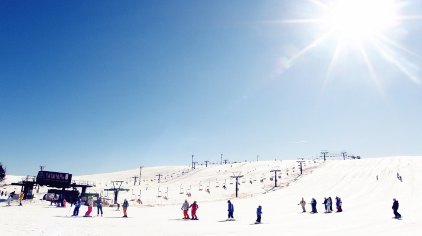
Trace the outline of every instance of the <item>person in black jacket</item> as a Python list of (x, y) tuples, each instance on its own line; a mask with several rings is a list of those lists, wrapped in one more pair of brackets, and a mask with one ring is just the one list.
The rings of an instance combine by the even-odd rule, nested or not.
[(394, 197), (393, 202), (393, 207), (392, 205), (393, 212), (395, 216), (394, 218), (399, 219), (401, 218), (401, 214), (399, 212), (398, 214), (399, 203)]
[(312, 198), (311, 203), (312, 210), (311, 213), (318, 213), (316, 208), (317, 204), (317, 202), (315, 198)]

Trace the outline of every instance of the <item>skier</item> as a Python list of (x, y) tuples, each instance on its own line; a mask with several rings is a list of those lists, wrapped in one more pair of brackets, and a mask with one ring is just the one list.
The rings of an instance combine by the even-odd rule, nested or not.
[(81, 205), (81, 200), (78, 196), (76, 200), (74, 203), (75, 207), (73, 213), (72, 217), (73, 216), (78, 216), (80, 207)]
[(189, 219), (188, 210), (189, 208), (189, 204), (187, 200), (186, 199), (181, 208), (182, 211), (183, 209), (184, 218), (182, 219)]
[(262, 211), (262, 207), (259, 205), (256, 212), (257, 216), (256, 224), (260, 224), (261, 222), (261, 215), (263, 214)]
[(22, 200), (24, 199), (24, 195), (22, 191), (19, 196), (19, 205), (22, 206)]
[(127, 209), (129, 205), (128, 201), (126, 200), (128, 199), (124, 199), (123, 206), (122, 204), (123, 210), (123, 215), (124, 213), (123, 217), (127, 217)]
[(333, 202), (331, 197), (328, 197), (327, 201), (328, 205), (328, 211), (330, 214), (333, 210), (332, 205)]
[(84, 216), (85, 217), (91, 217), (90, 215), (92, 211), (93, 205), (93, 197), (91, 196), (89, 196), (87, 201), (88, 207), (88, 209)]
[(324, 202), (322, 204), (324, 205), (325, 209), (325, 213), (328, 213), (328, 199), (326, 198), (324, 198)]
[(103, 215), (102, 202), (101, 197), (98, 197), (96, 201), (97, 209), (97, 215), (98, 217), (101, 211), (101, 218)]
[(336, 202), (337, 212), (342, 212), (342, 202), (341, 197), (340, 199), (337, 195), (336, 197)]
[(9, 195), (7, 199), (7, 205), (10, 206), (11, 204), (12, 199), (12, 195)]
[(191, 216), (192, 216), (191, 220), (198, 220), (197, 215), (196, 217), (196, 212), (199, 207), (196, 201), (194, 201), (193, 204), (192, 204), (188, 207), (191, 208)]
[(234, 220), (234, 216), (233, 215), (234, 211), (234, 207), (230, 200), (227, 201), (228, 205), (228, 220)]
[(302, 198), (298, 205), (301, 205), (303, 211), (301, 212), (304, 213), (306, 212), (306, 207), (305, 209), (306, 203), (303, 197)]
[(315, 198), (312, 198), (311, 203), (312, 210), (311, 213), (318, 213), (316, 208), (317, 204), (317, 202)]
[(398, 219), (402, 218), (401, 217), (401, 215), (402, 214), (398, 213), (399, 204), (398, 199), (397, 201), (394, 197), (393, 202), (393, 207), (392, 205), (393, 212), (395, 217), (393, 218)]

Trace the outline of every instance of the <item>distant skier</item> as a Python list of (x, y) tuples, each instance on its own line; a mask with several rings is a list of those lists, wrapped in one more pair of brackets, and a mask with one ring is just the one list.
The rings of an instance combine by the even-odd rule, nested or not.
[(196, 201), (194, 201), (193, 204), (192, 204), (188, 207), (191, 208), (191, 218), (192, 216), (191, 220), (198, 220), (197, 215), (196, 217), (196, 212), (199, 207)]
[(103, 215), (102, 202), (101, 197), (98, 197), (96, 201), (97, 209), (97, 215), (98, 217), (101, 211), (101, 218)]
[(342, 201), (340, 197), (336, 196), (336, 204), (337, 212), (342, 212)]
[(230, 200), (227, 201), (228, 205), (228, 220), (234, 220), (234, 215), (233, 217), (234, 210), (234, 206), (231, 202)]
[(312, 198), (310, 205), (311, 203), (311, 209), (312, 207), (311, 213), (318, 213), (317, 210), (316, 205), (317, 207), (317, 202), (315, 198)]
[(189, 204), (187, 200), (185, 200), (181, 208), (182, 211), (183, 209), (184, 219), (189, 219), (188, 208), (189, 210)]
[(124, 213), (123, 217), (127, 217), (127, 209), (129, 205), (128, 201), (126, 200), (128, 199), (124, 199), (124, 201), (122, 205), (123, 209), (123, 215)]
[(326, 198), (324, 198), (324, 200), (322, 204), (324, 205), (325, 209), (325, 213), (328, 213), (329, 206), (328, 205), (328, 199)]
[(329, 196), (327, 200), (329, 213), (331, 213), (333, 210), (332, 206), (333, 204), (332, 198), (330, 197)]
[(301, 212), (304, 213), (306, 212), (306, 207), (305, 209), (306, 203), (303, 197), (302, 198), (298, 205), (301, 205), (303, 211)]
[(87, 201), (88, 209), (84, 216), (85, 217), (91, 217), (91, 215), (90, 215), (92, 211), (93, 205), (93, 197), (91, 196), (89, 196)]
[(7, 199), (7, 205), (10, 206), (11, 204), (12, 199), (12, 195), (9, 195)]
[(24, 194), (22, 191), (19, 196), (19, 205), (22, 206), (22, 201), (24, 198)]
[(73, 212), (73, 216), (78, 216), (80, 207), (81, 205), (81, 200), (78, 196), (76, 200), (74, 203), (75, 207)]
[(261, 215), (263, 214), (262, 211), (262, 206), (259, 205), (256, 211), (257, 217), (256, 222), (257, 224), (261, 223)]
[(401, 215), (402, 214), (398, 213), (399, 204), (398, 199), (397, 201), (394, 197), (393, 202), (393, 207), (392, 205), (393, 212), (395, 217), (393, 218), (398, 219), (402, 218), (401, 217)]

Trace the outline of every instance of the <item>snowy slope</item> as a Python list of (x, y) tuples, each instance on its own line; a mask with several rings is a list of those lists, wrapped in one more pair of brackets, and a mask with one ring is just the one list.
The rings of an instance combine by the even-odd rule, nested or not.
[[(138, 206), (132, 201), (128, 211), (130, 219), (121, 219), (121, 212), (111, 208), (105, 208), (105, 217), (79, 218), (67, 217), (73, 209), (49, 207), (45, 202), (35, 201), (24, 206), (0, 207), (0, 232), (4, 235), (111, 235), (117, 234), (180, 235), (265, 235), (273, 234), (294, 235), (420, 235), (422, 231), (422, 218), (420, 211), (422, 204), (419, 200), (422, 195), (422, 157), (393, 157), (361, 160), (331, 161), (321, 164), (312, 162), (308, 164), (306, 174), (296, 180), (297, 174), (292, 174), (292, 168), (297, 165), (295, 161), (284, 161), (280, 163), (269, 161), (199, 168), (159, 184), (153, 181), (148, 185), (152, 189), (149, 195), (144, 182), (132, 188), (141, 188), (143, 200), (150, 203)], [(235, 206), (235, 222), (219, 222), (226, 218), (226, 200), (235, 187), (231, 184), (227, 191), (215, 187), (215, 183), (229, 182), (228, 176), (235, 170), (243, 173), (246, 183), (241, 183), (240, 190), (244, 194), (241, 199), (232, 199)], [(184, 198), (190, 201), (197, 200), (200, 207), (198, 213), (199, 221), (183, 221), (180, 207)], [(323, 197), (342, 197), (344, 213), (324, 214), (322, 204)], [(104, 184), (113, 178), (129, 178), (138, 172), (134, 171), (80, 177), (92, 181)], [(259, 178), (270, 178), (270, 169), (277, 167), (284, 170), (281, 177), (283, 187), (270, 192), (272, 182), (265, 180), (261, 183)], [(313, 196), (318, 200), (318, 214), (301, 213), (298, 203), (302, 195), (308, 203)], [(391, 207), (394, 196), (401, 202), (399, 212), (403, 215), (403, 220), (393, 220)], [(169, 186), (168, 200), (157, 200), (156, 191), (157, 186)], [(263, 206), (263, 225), (251, 225), (255, 219), (255, 211), (258, 204)], [(179, 194), (180, 185), (191, 185), (192, 198)], [(162, 167), (159, 172), (171, 174), (186, 169), (182, 167)], [(208, 195), (199, 190), (199, 183), (205, 185), (208, 180), (212, 192)], [(145, 179), (156, 174), (155, 170), (146, 168)], [(403, 178), (403, 183), (397, 179), (397, 171)], [(133, 197), (129, 191), (124, 197)], [(285, 174), (289, 167), (289, 177)], [(163, 206), (148, 207), (162, 204)], [(254, 183), (248, 184), (249, 179)], [(83, 207), (81, 213), (87, 209)]]

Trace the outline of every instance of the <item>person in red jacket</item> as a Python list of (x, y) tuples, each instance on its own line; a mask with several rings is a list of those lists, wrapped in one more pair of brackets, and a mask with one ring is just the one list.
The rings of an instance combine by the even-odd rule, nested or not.
[(191, 220), (198, 220), (197, 215), (196, 217), (196, 212), (199, 207), (196, 201), (194, 201), (193, 204), (192, 203), (189, 207), (191, 208), (191, 216), (192, 216)]

